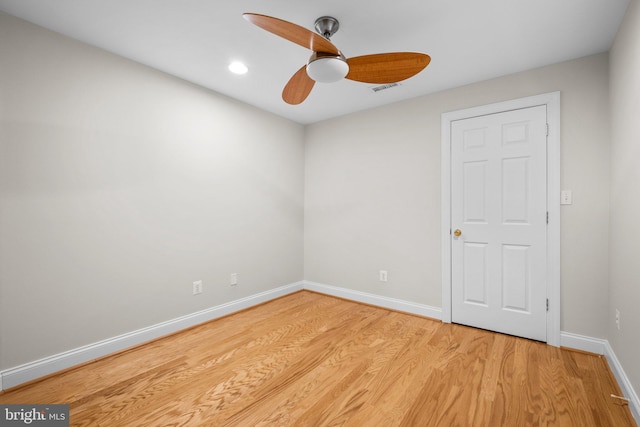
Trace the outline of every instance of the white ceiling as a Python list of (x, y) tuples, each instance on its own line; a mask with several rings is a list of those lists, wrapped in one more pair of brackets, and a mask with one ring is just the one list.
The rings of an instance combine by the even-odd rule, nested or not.
[[(226, 0), (0, 0), (0, 10), (87, 43), (99, 47), (298, 122), (305, 124), (520, 71), (606, 51), (611, 47), (629, 0), (315, 0)], [(340, 20), (340, 29), (331, 40), (347, 57), (395, 51), (418, 51), (427, 53), (433, 58), (429, 67), (415, 77), (406, 80), (398, 87), (374, 93), (371, 85), (345, 80), (335, 83), (317, 83), (309, 97), (302, 105), (292, 106), (282, 102), (281, 91), (288, 80), (308, 59), (310, 51), (252, 25), (242, 18), (242, 12), (253, 12), (277, 17), (311, 29), (317, 16), (330, 15)], [(233, 60), (242, 60), (250, 69), (244, 77), (231, 74), (226, 67)]]

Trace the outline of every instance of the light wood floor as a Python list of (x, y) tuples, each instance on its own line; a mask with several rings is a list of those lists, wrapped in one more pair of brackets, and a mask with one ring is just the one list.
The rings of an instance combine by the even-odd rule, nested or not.
[(48, 378), (44, 380), (0, 394), (0, 403), (70, 403), (73, 426), (274, 426), (285, 425), (318, 426), (338, 425), (361, 426), (635, 426), (628, 408), (609, 396), (621, 393), (603, 357), (554, 348), (541, 343), (418, 317), (302, 291)]

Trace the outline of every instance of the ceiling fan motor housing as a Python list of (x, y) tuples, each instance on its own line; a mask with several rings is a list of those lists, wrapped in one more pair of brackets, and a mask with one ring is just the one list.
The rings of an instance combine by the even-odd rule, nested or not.
[(319, 18), (315, 22), (315, 28), (318, 33), (328, 39), (339, 30), (339, 22), (336, 18), (328, 16), (324, 16)]

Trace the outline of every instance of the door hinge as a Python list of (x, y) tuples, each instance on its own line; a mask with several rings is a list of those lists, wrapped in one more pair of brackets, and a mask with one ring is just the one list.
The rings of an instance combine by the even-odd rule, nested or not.
[(546, 302), (546, 310), (548, 313), (549, 309), (549, 300), (547, 297)]
[(549, 125), (550, 124), (546, 123), (546, 135), (548, 138), (549, 134)]

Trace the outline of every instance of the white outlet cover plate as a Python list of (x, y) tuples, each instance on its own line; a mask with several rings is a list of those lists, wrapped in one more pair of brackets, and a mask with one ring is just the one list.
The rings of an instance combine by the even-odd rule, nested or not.
[(193, 282), (193, 293), (194, 295), (202, 293), (202, 280), (198, 280), (198, 281)]

